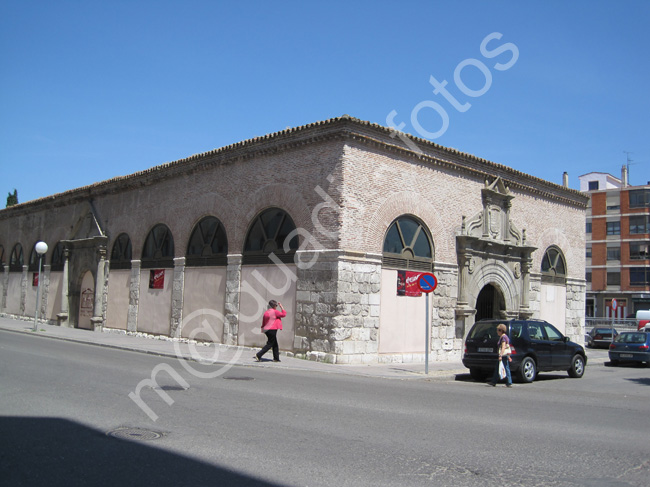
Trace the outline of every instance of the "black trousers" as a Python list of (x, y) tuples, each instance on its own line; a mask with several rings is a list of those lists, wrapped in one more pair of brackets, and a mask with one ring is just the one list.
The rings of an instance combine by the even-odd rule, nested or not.
[(276, 335), (278, 330), (269, 330), (265, 331), (267, 338), (267, 344), (258, 352), (257, 357), (261, 359), (264, 354), (269, 350), (272, 349), (273, 353), (273, 360), (279, 360), (279, 348)]

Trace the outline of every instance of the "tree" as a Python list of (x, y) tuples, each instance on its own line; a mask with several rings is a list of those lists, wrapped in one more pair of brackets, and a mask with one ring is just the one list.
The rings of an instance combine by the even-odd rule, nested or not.
[(6, 206), (7, 208), (18, 204), (18, 196), (17, 191), (15, 188), (13, 194), (10, 192), (8, 193)]

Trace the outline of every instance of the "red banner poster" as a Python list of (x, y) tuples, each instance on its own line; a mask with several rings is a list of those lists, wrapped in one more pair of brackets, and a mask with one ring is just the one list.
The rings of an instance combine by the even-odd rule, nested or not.
[(397, 275), (397, 296), (408, 296), (417, 297), (423, 295), (418, 285), (418, 279), (423, 272), (406, 271), (400, 270)]
[(34, 272), (33, 275), (33, 279), (32, 284), (35, 288), (36, 287), (38, 286), (39, 278), (39, 274), (38, 272)]
[(165, 269), (158, 269), (154, 270), (150, 270), (150, 274), (149, 289), (164, 289), (164, 281)]

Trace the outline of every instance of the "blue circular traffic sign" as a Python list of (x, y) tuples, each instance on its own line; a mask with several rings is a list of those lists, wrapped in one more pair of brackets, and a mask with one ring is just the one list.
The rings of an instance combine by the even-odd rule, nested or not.
[(425, 293), (429, 293), (433, 291), (437, 287), (438, 281), (434, 275), (430, 273), (424, 273), (419, 276), (417, 283), (421, 291)]

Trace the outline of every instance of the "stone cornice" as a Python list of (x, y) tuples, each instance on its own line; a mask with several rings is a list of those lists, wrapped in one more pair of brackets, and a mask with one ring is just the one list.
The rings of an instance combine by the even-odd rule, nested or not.
[(121, 176), (64, 192), (19, 204), (5, 209), (0, 209), (0, 220), (33, 211), (72, 204), (81, 201), (91, 200), (95, 197), (150, 185), (179, 176), (208, 170), (217, 166), (244, 161), (260, 156), (273, 155), (312, 144), (335, 140), (352, 141), (402, 155), (429, 165), (439, 166), (452, 171), (457, 171), (488, 180), (500, 176), (509, 187), (582, 208), (587, 206), (588, 196), (578, 191), (549, 182), (499, 164), (450, 148), (439, 145), (427, 140), (407, 135), (422, 151), (418, 152), (401, 143), (400, 138), (395, 136), (396, 132), (383, 126), (344, 115), (344, 116), (287, 129), (263, 136), (250, 139), (154, 167), (125, 176)]

